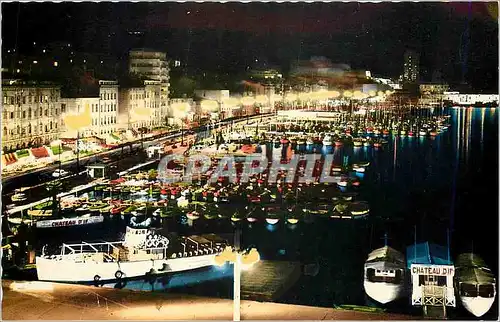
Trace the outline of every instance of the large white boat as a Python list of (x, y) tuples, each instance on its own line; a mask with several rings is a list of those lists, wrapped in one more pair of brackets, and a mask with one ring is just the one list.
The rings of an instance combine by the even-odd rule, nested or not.
[(222, 239), (215, 235), (192, 236), (176, 238), (172, 244), (168, 238), (156, 233), (156, 229), (136, 229), (127, 227), (123, 241), (94, 243), (66, 244), (62, 245), (60, 254), (54, 255), (43, 254), (36, 257), (36, 264), (38, 279), (44, 281), (50, 281), (80, 283), (111, 281), (116, 281), (124, 279), (138, 278), (148, 275), (158, 275), (192, 270), (210, 266), (214, 264), (215, 256), (223, 250), (226, 244)]
[(405, 263), (403, 254), (386, 245), (387, 246), (374, 250), (369, 254), (364, 267), (364, 288), (367, 295), (374, 300), (382, 304), (386, 304), (395, 300), (402, 296), (404, 291), (404, 281)]
[(496, 294), (496, 279), (491, 271), (480, 257), (472, 253), (464, 253), (459, 256), (455, 264), (456, 270), (456, 290), (465, 309), (477, 317), (481, 317), (489, 311), (495, 300)]

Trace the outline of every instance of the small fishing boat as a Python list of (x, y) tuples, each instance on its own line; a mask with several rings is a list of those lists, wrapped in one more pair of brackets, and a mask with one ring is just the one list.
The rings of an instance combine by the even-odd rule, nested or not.
[(191, 211), (186, 213), (186, 217), (190, 220), (196, 220), (200, 218), (200, 213), (196, 211)]
[(369, 214), (370, 210), (368, 203), (360, 201), (356, 201), (358, 202), (352, 202), (349, 206), (349, 210), (353, 218), (360, 218), (365, 216)]
[(471, 253), (464, 253), (459, 255), (455, 265), (456, 269), (455, 282), (455, 286), (463, 306), (468, 311), (477, 317), (481, 317), (489, 311), (495, 300), (496, 294), (496, 281), (495, 277), (482, 258), (475, 254)]
[(363, 146), (363, 139), (357, 138), (353, 140), (353, 144), (355, 147), (359, 147)]
[(245, 217), (245, 216), (241, 214), (239, 214), (241, 213), (237, 211), (230, 217), (232, 218), (230, 218), (232, 222), (238, 222), (246, 218)]
[(204, 211), (203, 212), (203, 217), (207, 220), (212, 220), (216, 218), (217, 218), (217, 208), (216, 206), (214, 207), (205, 207)]
[(11, 201), (16, 202), (21, 202), (26, 200), (27, 198), (25, 194), (20, 192), (17, 193), (16, 193), (11, 197)]
[(336, 164), (332, 165), (332, 171), (335, 172), (340, 172), (342, 171), (342, 167), (339, 165), (334, 165)]
[(365, 171), (365, 167), (357, 166), (353, 165), (353, 171), (360, 173), (364, 173)]
[(324, 138), (323, 137), (322, 143), (324, 146), (328, 146), (332, 145), (332, 138), (331, 136), (327, 134)]
[(266, 215), (266, 219), (265, 219), (268, 224), (273, 225), (277, 224), (279, 221), (281, 216), (278, 213), (274, 212), (270, 212)]

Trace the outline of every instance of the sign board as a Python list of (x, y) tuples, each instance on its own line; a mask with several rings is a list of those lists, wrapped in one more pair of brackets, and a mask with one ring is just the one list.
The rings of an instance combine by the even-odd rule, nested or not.
[(446, 276), (454, 276), (455, 270), (454, 266), (450, 265), (428, 265), (416, 264), (412, 264), (411, 267), (411, 271), (412, 275), (423, 275)]
[(67, 219), (47, 220), (40, 221), (36, 222), (36, 228), (54, 228), (58, 227), (79, 226), (93, 224), (100, 223), (104, 221), (104, 216), (93, 216), (91, 217), (79, 217)]

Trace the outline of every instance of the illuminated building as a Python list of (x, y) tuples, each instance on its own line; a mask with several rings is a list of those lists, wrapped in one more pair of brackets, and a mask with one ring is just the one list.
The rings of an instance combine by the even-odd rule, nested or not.
[[(170, 70), (165, 53), (143, 49), (129, 51), (129, 73), (150, 80), (159, 82), (160, 86), (159, 103), (159, 113), (158, 118), (164, 120), (171, 115), (171, 111), (169, 111), (168, 96), (169, 96), (170, 78), (169, 74)], [(155, 83), (154, 86), (159, 85)]]
[(86, 108), (90, 109), (90, 114), (92, 121), (91, 125), (83, 130), (79, 133), (72, 133), (75, 132), (65, 128), (64, 137), (75, 137), (77, 136), (84, 137), (96, 136), (101, 138), (105, 138), (111, 134), (117, 131), (117, 119), (119, 106), (118, 99), (118, 81), (100, 80), (98, 91), (85, 97), (63, 98), (62, 103), (65, 107), (67, 114), (79, 114), (84, 113)]
[[(165, 118), (167, 117), (165, 108), (162, 109), (162, 91), (163, 85), (160, 81), (145, 80), (139, 87), (139, 84), (133, 86), (120, 88), (119, 98), (120, 102), (119, 117), (119, 126), (123, 129), (133, 129), (146, 128), (150, 130), (165, 125)], [(142, 116), (136, 115), (136, 111), (143, 111)]]
[(450, 102), (455, 105), (466, 106), (476, 105), (481, 104), (492, 104), (498, 106), (499, 98), (499, 94), (467, 94), (456, 92), (444, 92), (444, 100)]
[(449, 85), (445, 84), (439, 84), (429, 83), (427, 84), (419, 84), (419, 90), (420, 94), (419, 103), (421, 105), (440, 105), (444, 98), (444, 92), (449, 91)]
[(413, 51), (409, 50), (407, 50), (404, 55), (403, 79), (403, 82), (408, 84), (417, 83), (419, 79), (419, 61), (420, 59), (419, 54)]

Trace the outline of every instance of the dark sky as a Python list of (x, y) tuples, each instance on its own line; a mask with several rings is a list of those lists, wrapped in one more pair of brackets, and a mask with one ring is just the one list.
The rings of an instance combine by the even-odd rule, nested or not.
[[(4, 48), (13, 48), (17, 42), (20, 52), (32, 50), (33, 40), (40, 44), (62, 40), (71, 42), (76, 48), (88, 52), (104, 52), (121, 57), (132, 47), (143, 46), (166, 51), (171, 58), (179, 59), (197, 68), (235, 72), (255, 63), (256, 59), (287, 68), (291, 60), (308, 58), (312, 55), (323, 55), (335, 62), (345, 62), (356, 68), (364, 68), (381, 75), (396, 76), (401, 73), (404, 49), (413, 48), (421, 53), (421, 74), (424, 79), (430, 80), (434, 71), (441, 71), (446, 80), (459, 83), (463, 78), (477, 89), (498, 89), (498, 44), (497, 3), (470, 3), (284, 3), (254, 3), (250, 4), (230, 3), (14, 3), (2, 4), (2, 39)], [(128, 31), (143, 31), (143, 36), (129, 36)]]

